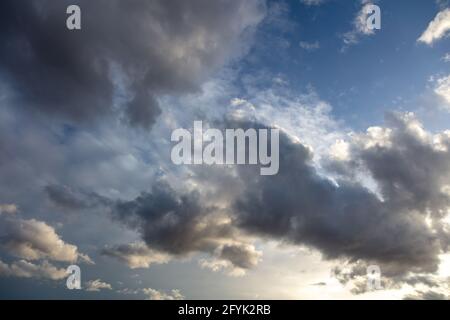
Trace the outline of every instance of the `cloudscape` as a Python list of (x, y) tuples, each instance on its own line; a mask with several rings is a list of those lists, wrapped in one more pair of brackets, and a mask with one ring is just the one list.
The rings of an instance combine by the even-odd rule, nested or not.
[(450, 299), (450, 0), (281, 0), (129, 0), (1, 0), (0, 13), (0, 299), (140, 299), (163, 300), (200, 299)]

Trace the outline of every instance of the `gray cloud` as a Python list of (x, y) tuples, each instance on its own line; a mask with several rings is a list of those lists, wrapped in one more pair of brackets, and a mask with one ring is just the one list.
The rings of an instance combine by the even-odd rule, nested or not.
[(59, 207), (70, 210), (79, 210), (90, 209), (101, 206), (106, 206), (109, 201), (107, 198), (100, 196), (94, 192), (86, 193), (82, 190), (76, 190), (67, 186), (53, 185), (49, 185), (45, 187), (45, 191), (50, 200)]
[[(400, 268), (395, 262), (391, 263), (384, 263), (380, 269), (380, 284), (384, 290), (399, 289), (405, 284), (414, 287), (418, 286), (425, 287), (429, 289), (445, 287), (445, 280), (432, 273), (421, 273), (407, 272), (413, 270), (405, 270), (404, 266)], [(370, 262), (362, 260), (354, 261), (349, 260), (347, 261), (343, 261), (338, 265), (332, 269), (332, 274), (342, 285), (350, 285), (350, 291), (354, 294), (362, 294), (367, 292), (367, 275)]]
[(406, 300), (449, 300), (449, 297), (442, 293), (437, 292), (432, 290), (427, 290), (429, 291), (418, 291), (412, 294), (407, 295), (403, 298)]
[(316, 6), (320, 5), (326, 1), (324, 0), (300, 0), (300, 2), (308, 6)]
[[(237, 166), (233, 168), (192, 168), (190, 181), (197, 185), (189, 191), (175, 190), (166, 183), (156, 183), (152, 189), (129, 201), (111, 201), (110, 209), (114, 218), (139, 233), (148, 248), (178, 258), (197, 252), (208, 253), (213, 261), (203, 261), (200, 265), (215, 270), (226, 268), (231, 264), (234, 268), (248, 269), (256, 266), (261, 254), (244, 238), (257, 237), (311, 247), (320, 251), (325, 259), (348, 262), (350, 271), (337, 275), (343, 283), (366, 275), (366, 268), (370, 263), (379, 265), (389, 287), (395, 286), (400, 282), (430, 285), (430, 278), (418, 276), (436, 272), (439, 264), (439, 255), (447, 250), (449, 236), (448, 229), (442, 221), (449, 207), (450, 139), (449, 133), (433, 134), (426, 132), (412, 114), (389, 114), (386, 127), (372, 127), (366, 133), (353, 135), (347, 142), (349, 154), (340, 159), (330, 158), (327, 164), (328, 171), (339, 171), (334, 181), (319, 174), (312, 161), (313, 155), (310, 149), (284, 133), (280, 137), (280, 172), (274, 176), (260, 176), (257, 166)], [(228, 120), (222, 124), (227, 127), (262, 128), (263, 124)], [(360, 172), (374, 180), (376, 187), (369, 189), (357, 179)], [(110, 251), (130, 265), (126, 257), (129, 250)], [(222, 181), (227, 181), (228, 188), (217, 188)]]
[[(117, 0), (39, 1), (7, 1), (0, 3), (0, 38), (3, 45), (0, 50), (0, 78), (7, 86), (9, 99), (28, 110), (34, 110), (79, 121), (88, 121), (112, 112), (117, 101), (124, 105), (124, 113), (131, 124), (149, 128), (159, 114), (158, 95), (175, 94), (197, 90), (202, 81), (248, 46), (248, 33), (263, 19), (265, 8), (260, 0), (240, 1), (211, 1), (197, 0), (187, 3), (183, 1), (152, 1), (134, 0), (126, 5)], [(82, 13), (82, 30), (70, 31), (66, 28), (66, 7), (72, 4), (80, 5)], [(122, 99), (114, 99), (119, 95)]]
[[(146, 264), (150, 264), (148, 253), (158, 251), (174, 257), (182, 257), (194, 252), (203, 252), (230, 263), (234, 266), (241, 269), (247, 269), (255, 266), (258, 262), (260, 253), (255, 251), (254, 247), (242, 240), (238, 230), (233, 226), (229, 216), (215, 207), (209, 207), (202, 205), (199, 192), (178, 193), (166, 183), (158, 183), (152, 188), (151, 192), (143, 193), (134, 200), (117, 203), (112, 210), (115, 218), (139, 232), (149, 249), (141, 246), (123, 246), (110, 250), (104, 250), (104, 254), (119, 257), (130, 265), (130, 256), (138, 254), (140, 258), (144, 258)], [(137, 265), (135, 260), (132, 264)], [(139, 260), (141, 264), (144, 260)]]
[(201, 205), (199, 195), (195, 192), (185, 195), (180, 195), (167, 184), (163, 183), (154, 186), (150, 193), (144, 193), (132, 201), (120, 202), (114, 207), (114, 213), (116, 217), (129, 226), (138, 230), (143, 236), (145, 242), (155, 248), (175, 255), (210, 247), (213, 250), (212, 242), (217, 238), (224, 237), (228, 237), (232, 234), (229, 224), (218, 224), (216, 220), (209, 221), (204, 219), (210, 211), (214, 210), (214, 208), (206, 208)]
[(72, 210), (83, 210), (101, 207), (112, 215), (113, 219), (126, 225), (140, 234), (144, 242), (137, 242), (109, 247), (100, 250), (103, 255), (114, 258), (125, 263), (131, 268), (147, 268), (154, 264), (166, 263), (177, 257), (183, 257), (192, 253), (201, 252), (210, 254), (216, 262), (227, 263), (227, 267), (243, 270), (257, 266), (261, 253), (248, 243), (242, 240), (238, 230), (233, 225), (228, 214), (215, 207), (206, 205), (200, 193), (196, 192), (179, 193), (165, 182), (157, 182), (149, 192), (144, 192), (133, 200), (127, 201), (116, 201), (99, 196), (95, 193), (78, 190), (64, 186), (52, 185), (45, 188), (50, 200), (58, 206)]
[(59, 280), (67, 277), (66, 269), (60, 268), (62, 269), (56, 267), (47, 261), (43, 261), (42, 263), (36, 264), (23, 260), (16, 261), (10, 264), (7, 264), (0, 260), (0, 276), (9, 277), (32, 278), (48, 279), (55, 280)]
[(101, 290), (107, 289), (108, 290), (112, 290), (112, 286), (110, 284), (100, 280), (101, 279), (97, 279), (95, 280), (91, 280), (86, 282), (85, 285), (85, 290), (88, 291), (94, 292), (98, 292)]
[(16, 205), (12, 204), (0, 204), (0, 215), (4, 213), (5, 214), (13, 214), (17, 213), (18, 210)]

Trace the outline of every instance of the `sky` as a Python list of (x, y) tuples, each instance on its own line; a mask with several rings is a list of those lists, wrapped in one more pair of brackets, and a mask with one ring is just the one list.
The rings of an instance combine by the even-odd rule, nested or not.
[[(22, 1), (4, 0), (0, 2), (0, 242), (0, 299), (446, 299), (450, 298), (450, 4), (447, 0), (283, 0), (208, 1), (204, 0), (100, 0)], [(279, 129), (279, 172), (265, 177), (256, 165), (177, 165), (171, 160), (172, 132), (180, 127), (192, 132), (195, 120), (210, 128)], [(81, 9), (80, 30), (67, 29), (67, 6), (75, 4)], [(81, 289), (67, 289), (68, 267), (73, 264), (81, 269)], [(365, 9), (374, 5), (380, 7), (381, 29), (369, 29)], [(380, 268), (380, 286), (374, 289), (367, 286), (369, 266)]]

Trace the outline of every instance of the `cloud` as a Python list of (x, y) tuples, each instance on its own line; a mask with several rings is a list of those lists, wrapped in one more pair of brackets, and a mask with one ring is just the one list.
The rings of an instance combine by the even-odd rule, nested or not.
[(412, 294), (409, 294), (404, 297), (405, 300), (449, 300), (449, 297), (442, 293), (437, 292), (432, 290), (427, 290), (429, 291), (418, 291)]
[[(234, 225), (228, 213), (215, 206), (208, 206), (200, 193), (196, 191), (188, 192), (176, 191), (165, 181), (156, 182), (150, 192), (143, 192), (133, 200), (127, 201), (115, 201), (110, 199), (104, 202), (109, 204), (107, 210), (111, 212), (111, 217), (115, 220), (138, 232), (143, 241), (109, 247), (100, 251), (103, 255), (115, 258), (125, 263), (131, 268), (147, 268), (154, 264), (162, 264), (178, 258), (183, 258), (195, 253), (207, 253), (216, 263), (225, 264), (228, 272), (241, 274), (257, 265), (262, 255)], [(83, 197), (90, 199), (92, 194), (80, 191), (78, 200), (83, 203), (87, 202)]]
[(307, 51), (314, 51), (320, 48), (320, 45), (318, 41), (312, 42), (300, 41), (299, 46)]
[[(200, 266), (214, 270), (233, 270), (228, 267), (249, 269), (256, 266), (259, 255), (251, 252), (249, 244), (234, 247), (227, 244), (239, 241), (245, 234), (269, 239), (274, 239), (317, 249), (323, 254), (324, 258), (332, 260), (347, 259), (380, 265), (387, 277), (396, 278), (407, 273), (436, 272), (441, 250), (446, 250), (448, 239), (447, 232), (441, 222), (450, 203), (449, 195), (443, 191), (449, 182), (450, 168), (448, 145), (450, 137), (445, 133), (434, 135), (427, 133), (412, 114), (392, 114), (387, 117), (388, 127), (372, 127), (364, 134), (354, 134), (348, 143), (347, 157), (332, 158), (327, 168), (334, 172), (339, 170), (340, 176), (334, 181), (319, 175), (312, 161), (313, 155), (310, 149), (286, 134), (282, 135), (280, 142), (280, 173), (272, 177), (260, 177), (252, 166), (236, 166), (233, 190), (227, 198), (226, 219), (221, 220), (212, 213), (222, 211), (205, 203), (201, 190), (179, 194), (167, 185), (158, 185), (149, 193), (145, 193), (134, 200), (116, 205), (115, 213), (121, 221), (139, 231), (148, 246), (176, 256), (182, 256), (190, 252), (209, 252), (212, 258), (202, 260)], [(358, 175), (354, 171), (364, 172), (376, 182), (377, 190), (370, 190), (353, 178)], [(224, 181), (221, 177), (208, 174), (196, 182), (207, 188), (215, 189), (214, 185)], [(227, 122), (226, 127), (258, 127), (262, 124), (242, 122), (235, 123)], [(427, 215), (431, 215), (434, 227), (429, 227), (426, 221)], [(220, 190), (224, 198), (229, 189), (225, 188)]]
[(252, 93), (252, 99), (247, 100), (243, 99), (233, 99), (231, 102), (231, 116), (237, 119), (251, 120), (262, 124), (266, 124), (283, 129), (289, 136), (314, 150), (314, 156), (315, 160), (320, 159), (338, 139), (342, 139), (346, 130), (341, 124), (334, 120), (331, 114), (332, 108), (330, 104), (320, 99), (315, 92), (313, 88), (309, 88), (306, 94), (293, 93), (288, 91), (270, 90), (261, 90)]
[(417, 41), (430, 45), (448, 35), (448, 31), (450, 30), (450, 10), (448, 7), (447, 9), (440, 11), (433, 20), (429, 24), (427, 28), (418, 39)]
[(202, 259), (198, 262), (202, 268), (208, 269), (214, 272), (223, 271), (230, 276), (237, 277), (244, 276), (247, 270), (255, 268), (261, 260), (262, 252), (257, 250), (253, 245), (245, 244), (235, 244), (233, 245), (226, 245), (216, 249), (214, 256), (209, 259)]
[(148, 248), (146, 244), (141, 242), (137, 242), (129, 244), (116, 246), (111, 248), (107, 248), (102, 250), (103, 255), (113, 257), (127, 264), (131, 269), (142, 268), (147, 268), (154, 264), (163, 264), (169, 262), (171, 258), (171, 256), (167, 254)]
[(107, 205), (108, 200), (104, 197), (102, 197), (95, 193), (89, 193), (85, 194), (82, 190), (76, 190), (67, 186), (55, 185), (49, 185), (45, 187), (45, 191), (50, 200), (59, 207), (70, 210), (80, 210), (89, 209), (101, 206)]
[(79, 253), (78, 248), (74, 245), (64, 242), (56, 232), (54, 228), (48, 225), (44, 222), (33, 219), (27, 220), (14, 217), (2, 220), (2, 226), (0, 229), (1, 248), (8, 253), (14, 256), (28, 260), (34, 260), (47, 259), (64, 262), (70, 262), (83, 261), (88, 263), (92, 263), (91, 259), (86, 255)]
[[(0, 50), (0, 78), (7, 86), (7, 96), (9, 101), (29, 112), (34, 111), (79, 122), (88, 122), (114, 114), (117, 110), (131, 125), (150, 128), (161, 111), (158, 100), (161, 95), (186, 93), (199, 89), (199, 85), (209, 76), (228, 61), (244, 52), (248, 46), (251, 32), (263, 18), (265, 13), (265, 4), (260, 0), (238, 1), (210, 1), (194, 0), (187, 5), (185, 1), (150, 1), (138, 0), (126, 6), (119, 0), (102, 0), (93, 2), (88, 0), (58, 1), (45, 0), (37, 4), (32, 2), (20, 3), (10, 0), (0, 3), (0, 39), (5, 45)], [(82, 15), (82, 31), (69, 31), (66, 27), (66, 7), (72, 4), (80, 5)]]
[[(114, 243), (129, 243), (106, 247), (102, 253), (125, 263), (131, 268), (143, 268), (196, 254), (207, 257), (199, 262), (202, 267), (239, 276), (258, 266), (263, 253), (258, 241), (273, 241), (315, 248), (327, 259), (338, 262), (349, 261), (356, 278), (368, 263), (378, 263), (388, 280), (431, 285), (430, 279), (405, 277), (406, 273), (423, 274), (435, 272), (440, 253), (447, 250), (449, 231), (440, 221), (448, 211), (449, 159), (449, 135), (445, 132), (431, 134), (411, 115), (391, 115), (385, 124), (344, 138), (330, 118), (329, 104), (320, 101), (311, 108), (312, 95), (292, 100), (288, 94), (278, 95), (273, 91), (250, 93), (232, 101), (233, 110), (254, 122), (242, 125), (265, 127), (275, 125), (282, 129), (280, 174), (274, 177), (262, 177), (251, 167), (195, 167), (172, 170), (171, 163), (164, 163), (162, 134), (137, 138), (114, 124), (116, 119), (93, 131), (61, 130), (52, 123), (22, 118), (23, 109), (83, 122), (117, 112), (134, 126), (151, 127), (160, 110), (171, 104), (164, 100), (164, 96), (194, 91), (210, 75), (247, 45), (246, 35), (263, 17), (259, 2), (193, 2), (193, 10), (180, 1), (137, 1), (128, 8), (122, 8), (120, 2), (113, 1), (81, 2), (84, 29), (77, 34), (51, 28), (59, 20), (64, 25), (64, 14), (59, 18), (56, 13), (64, 4), (44, 2), (50, 10), (46, 13), (36, 4), (31, 7), (4, 0), (0, 7), (11, 14), (0, 21), (0, 36), (2, 40), (0, 74), (8, 89), (12, 112), (0, 111), (0, 142), (4, 200), (15, 192), (43, 215), (48, 213), (25, 190), (34, 190), (46, 184), (45, 193), (58, 209), (108, 211), (113, 220), (137, 233), (140, 241), (129, 244), (130, 239), (115, 239)], [(89, 259), (55, 229), (43, 221), (20, 219), (6, 213), (16, 212), (17, 208), (1, 205), (2, 218), (12, 219), (1, 227), (1, 245), (5, 252), (24, 260), (0, 264), (1, 274), (62, 278), (62, 271), (45, 261), (71, 262)], [(204, 102), (204, 113), (222, 117), (219, 105), (229, 110), (224, 94)], [(160, 133), (195, 115), (182, 108), (180, 113), (166, 115)], [(162, 292), (149, 288), (144, 293), (153, 298), (174, 298), (182, 295), (178, 292)], [(359, 15), (354, 23), (356, 41), (370, 34), (361, 23), (363, 17)], [(113, 24), (122, 9), (131, 17), (123, 24)], [(210, 85), (203, 97), (215, 94), (208, 90), (227, 91), (227, 87)], [(357, 179), (361, 174), (374, 181), (373, 189)], [(25, 24), (11, 10), (24, 8)], [(341, 140), (333, 148), (333, 156), (327, 155), (330, 140)], [(244, 107), (253, 108), (253, 118), (246, 117)], [(83, 226), (97, 220), (83, 216)], [(191, 97), (181, 102), (193, 105), (198, 101)], [(91, 283), (93, 287), (106, 285), (98, 279)], [(6, 64), (10, 56), (16, 57), (17, 64)], [(315, 43), (305, 43), (304, 49), (315, 49)], [(438, 92), (446, 93), (445, 80)], [(328, 178), (320, 165), (327, 165)], [(12, 130), (20, 125), (27, 130)], [(282, 76), (274, 82), (284, 83)], [(36, 74), (49, 74), (37, 79)]]
[[(184, 185), (177, 184), (176, 189), (164, 180), (154, 184), (151, 190), (129, 201), (110, 201), (112, 217), (138, 233), (150, 251), (125, 246), (109, 253), (132, 265), (127, 254), (138, 251), (136, 264), (146, 265), (147, 253), (154, 250), (168, 255), (173, 259), (206, 252), (210, 258), (200, 260), (200, 266), (216, 271), (223, 270), (232, 275), (237, 275), (256, 266), (262, 254), (251, 243), (254, 239), (273, 240), (317, 249), (325, 259), (335, 261), (349, 261), (352, 270), (348, 279), (356, 279), (366, 272), (364, 266), (375, 264), (381, 267), (383, 274), (392, 286), (399, 282), (412, 281), (408, 274), (424, 274), (436, 272), (440, 262), (439, 255), (447, 250), (450, 242), (448, 229), (443, 222), (450, 205), (450, 195), (447, 190), (450, 184), (450, 135), (446, 132), (434, 134), (428, 133), (412, 113), (393, 113), (386, 116), (386, 127), (371, 127), (364, 133), (354, 133), (345, 140), (337, 140), (341, 147), (331, 148), (335, 151), (345, 145), (345, 152), (337, 156), (327, 156), (323, 153), (319, 161), (332, 176), (327, 177), (318, 171), (312, 149), (284, 130), (280, 137), (280, 171), (276, 176), (262, 177), (254, 166), (214, 167), (194, 167), (189, 172)], [(217, 124), (229, 128), (268, 128), (263, 123), (244, 120), (240, 112), (240, 117), (230, 117)], [(358, 179), (362, 175), (371, 179), (374, 184), (371, 188)]]
[(436, 84), (434, 89), (434, 93), (443, 100), (448, 110), (450, 111), (450, 75), (439, 78), (439, 79), (436, 80)]
[[(437, 272), (441, 250), (448, 250), (448, 233), (442, 223), (450, 203), (449, 194), (444, 191), (450, 180), (450, 152), (448, 148), (450, 141), (448, 133), (433, 135), (426, 132), (412, 114), (393, 114), (387, 117), (390, 128), (370, 128), (366, 134), (356, 135), (353, 141), (345, 178), (333, 181), (319, 175), (313, 166), (311, 150), (283, 135), (280, 141), (280, 173), (270, 178), (259, 177), (248, 167), (239, 167), (239, 174), (245, 187), (234, 205), (236, 223), (241, 229), (264, 238), (275, 239), (318, 249), (326, 259), (341, 259), (360, 260), (379, 265), (387, 276), (394, 277), (410, 272)], [(376, 181), (381, 197), (373, 190), (368, 189), (353, 179), (352, 169), (364, 171)], [(427, 215), (431, 216), (433, 224), (431, 228), (426, 222)]]
[(0, 215), (4, 213), (9, 214), (13, 214), (17, 213), (18, 209), (16, 205), (14, 204), (0, 204)]
[(317, 6), (322, 4), (326, 1), (324, 0), (300, 0), (300, 2), (308, 6)]
[(233, 265), (242, 269), (248, 269), (253, 268), (257, 265), (259, 261), (261, 256), (261, 252), (257, 251), (253, 245), (225, 245), (220, 251), (220, 258), (226, 260), (230, 261)]
[[(427, 288), (428, 290), (446, 288), (446, 280), (434, 273), (399, 272), (398, 265), (394, 264), (384, 264), (380, 269), (380, 281), (381, 289), (374, 289), (377, 290), (394, 290), (410, 288)], [(359, 260), (357, 261), (349, 261), (343, 262), (336, 266), (332, 270), (332, 274), (342, 285), (348, 285), (351, 293), (357, 295), (366, 293), (372, 290), (367, 288), (368, 280), (368, 268), (371, 264), (367, 261)]]
[(0, 260), (0, 276), (10, 277), (31, 278), (48, 279), (55, 280), (59, 280), (67, 277), (66, 269), (59, 269), (47, 261), (43, 261), (42, 263), (38, 264), (34, 264), (30, 262), (23, 260), (16, 261), (9, 265)]
[(146, 288), (142, 289), (142, 291), (147, 297), (148, 300), (184, 300), (185, 298), (178, 289), (172, 289), (170, 293), (166, 293), (150, 288)]
[[(178, 193), (166, 183), (161, 182), (152, 187), (151, 192), (143, 193), (133, 201), (119, 202), (113, 207), (113, 215), (123, 223), (139, 232), (148, 247), (175, 257), (183, 257), (191, 253), (204, 252), (213, 255), (218, 255), (220, 259), (228, 261), (234, 266), (245, 269), (252, 267), (257, 263), (259, 255), (252, 246), (239, 240), (238, 230), (234, 228), (228, 215), (222, 212), (217, 207), (204, 205), (198, 192)], [(147, 252), (144, 248), (136, 247), (125, 247), (118, 251), (106, 251), (111, 255), (125, 257), (129, 252), (135, 250)]]
[(344, 49), (347, 47), (358, 43), (361, 37), (366, 36), (370, 36), (375, 34), (374, 30), (370, 28), (367, 22), (369, 17), (372, 13), (371, 7), (374, 5), (372, 1), (362, 1), (363, 6), (354, 19), (353, 24), (353, 29), (343, 34), (342, 38), (344, 43)]
[(112, 286), (109, 284), (100, 280), (101, 279), (97, 279), (95, 280), (91, 280), (86, 282), (85, 285), (85, 289), (86, 291), (97, 292), (104, 289), (112, 290)]

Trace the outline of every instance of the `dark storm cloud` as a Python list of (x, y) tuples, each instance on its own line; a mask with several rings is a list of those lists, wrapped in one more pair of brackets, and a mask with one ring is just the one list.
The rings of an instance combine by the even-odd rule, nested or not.
[[(383, 199), (351, 178), (338, 180), (337, 184), (319, 175), (312, 164), (312, 155), (309, 149), (299, 143), (295, 143), (285, 135), (280, 136), (280, 170), (278, 175), (267, 177), (259, 176), (251, 167), (239, 166), (239, 174), (245, 186), (244, 191), (234, 205), (237, 225), (247, 231), (270, 239), (274, 238), (292, 243), (316, 248), (328, 259), (349, 259), (353, 261), (361, 260), (381, 266), (388, 276), (394, 277), (409, 272), (437, 272), (440, 251), (445, 247), (441, 237), (428, 226), (425, 219), (428, 209), (438, 215), (433, 221), (435, 225), (441, 226), (440, 219), (449, 206), (449, 195), (441, 189), (449, 184), (450, 154), (448, 150), (440, 149), (418, 129), (416, 120), (408, 116), (391, 115), (388, 123), (392, 128), (388, 130), (391, 134), (384, 141), (389, 147), (374, 143), (377, 137), (360, 137), (357, 143), (364, 145), (350, 162), (365, 164), (365, 169), (381, 185)], [(441, 148), (448, 145), (450, 138), (442, 134)]]
[[(426, 150), (434, 161), (429, 162), (419, 158), (408, 163), (418, 171), (429, 172), (426, 176), (414, 177), (410, 182), (428, 181), (435, 193), (416, 198), (412, 197), (407, 201), (386, 197), (382, 198), (352, 179), (350, 173), (347, 179), (339, 179), (336, 183), (318, 174), (312, 163), (312, 152), (302, 144), (294, 141), (284, 133), (280, 138), (280, 172), (274, 176), (260, 176), (258, 168), (253, 166), (237, 166), (236, 193), (230, 202), (227, 214), (231, 215), (231, 224), (217, 224), (220, 220), (211, 215), (217, 208), (206, 206), (199, 193), (194, 192), (180, 195), (166, 185), (160, 185), (132, 201), (118, 204), (115, 211), (120, 220), (139, 231), (148, 246), (175, 255), (180, 255), (196, 251), (211, 252), (220, 250), (217, 256), (232, 262), (235, 266), (249, 268), (257, 264), (257, 257), (243, 246), (236, 247), (220, 244), (224, 239), (237, 239), (244, 233), (311, 247), (318, 249), (326, 259), (346, 259), (350, 261), (363, 261), (348, 274), (349, 279), (366, 273), (367, 264), (381, 265), (384, 276), (406, 282), (404, 275), (408, 272), (435, 272), (439, 263), (439, 256), (444, 246), (438, 233), (426, 224), (426, 210), (446, 210), (449, 198), (441, 189), (448, 182), (445, 178), (449, 171), (444, 162), (449, 152), (436, 149), (421, 135), (417, 135), (415, 119), (393, 115), (390, 121), (390, 135), (381, 135), (386, 141), (379, 141), (380, 137), (363, 135), (351, 143), (365, 145), (349, 160), (358, 163), (369, 157), (363, 157), (361, 152), (376, 154), (397, 155), (402, 151), (407, 153), (422, 143), (422, 156)], [(224, 127), (263, 128), (262, 124), (226, 120)], [(407, 194), (413, 185), (398, 185), (397, 194)], [(388, 174), (383, 175), (383, 180), (367, 169), (374, 179), (385, 182)], [(201, 181), (207, 186), (216, 184), (204, 176)], [(440, 143), (445, 145), (449, 140), (443, 135)], [(435, 225), (440, 225), (440, 219), (434, 219)], [(388, 146), (384, 149), (380, 146), (383, 142)], [(370, 148), (378, 148), (378, 154)]]
[(94, 205), (101, 205), (111, 212), (113, 218), (139, 233), (144, 243), (135, 243), (106, 248), (102, 250), (102, 254), (116, 258), (126, 263), (132, 268), (143, 268), (155, 263), (164, 263), (175, 257), (183, 257), (193, 253), (206, 253), (218, 260), (230, 262), (235, 268), (248, 269), (257, 265), (260, 257), (260, 252), (256, 251), (254, 247), (241, 239), (239, 232), (232, 224), (228, 216), (223, 214), (215, 207), (203, 206), (198, 192), (182, 194), (178, 193), (167, 184), (161, 182), (155, 184), (150, 192), (145, 192), (131, 201), (115, 201), (107, 200), (99, 196), (84, 192), (75, 193), (66, 188), (53, 186), (47, 189), (52, 200), (60, 205), (64, 205), (72, 209), (76, 207), (80, 209), (90, 208)]
[(324, 282), (317, 282), (319, 283), (314, 283), (310, 285), (312, 286), (324, 286), (328, 285)]
[[(126, 93), (124, 113), (131, 124), (149, 128), (160, 112), (157, 96), (167, 94), (177, 94), (198, 89), (203, 80), (241, 50), (245, 50), (248, 32), (262, 20), (265, 8), (259, 0), (242, 1), (170, 0), (145, 1), (141, 0), (124, 1), (116, 0), (36, 1), (26, 0), (22, 1), (6, 0), (0, 2), (0, 79), (7, 85), (9, 98), (28, 110), (38, 110), (51, 115), (57, 115), (76, 120), (91, 120), (100, 115), (111, 112), (118, 83)], [(66, 7), (73, 4), (80, 5), (82, 14), (82, 30), (70, 31), (66, 28)]]
[(78, 210), (89, 209), (101, 206), (105, 206), (109, 204), (110, 200), (97, 194), (93, 192), (88, 193), (81, 190), (75, 190), (67, 186), (54, 185), (50, 185), (45, 187), (45, 191), (50, 200), (59, 207), (70, 210)]

